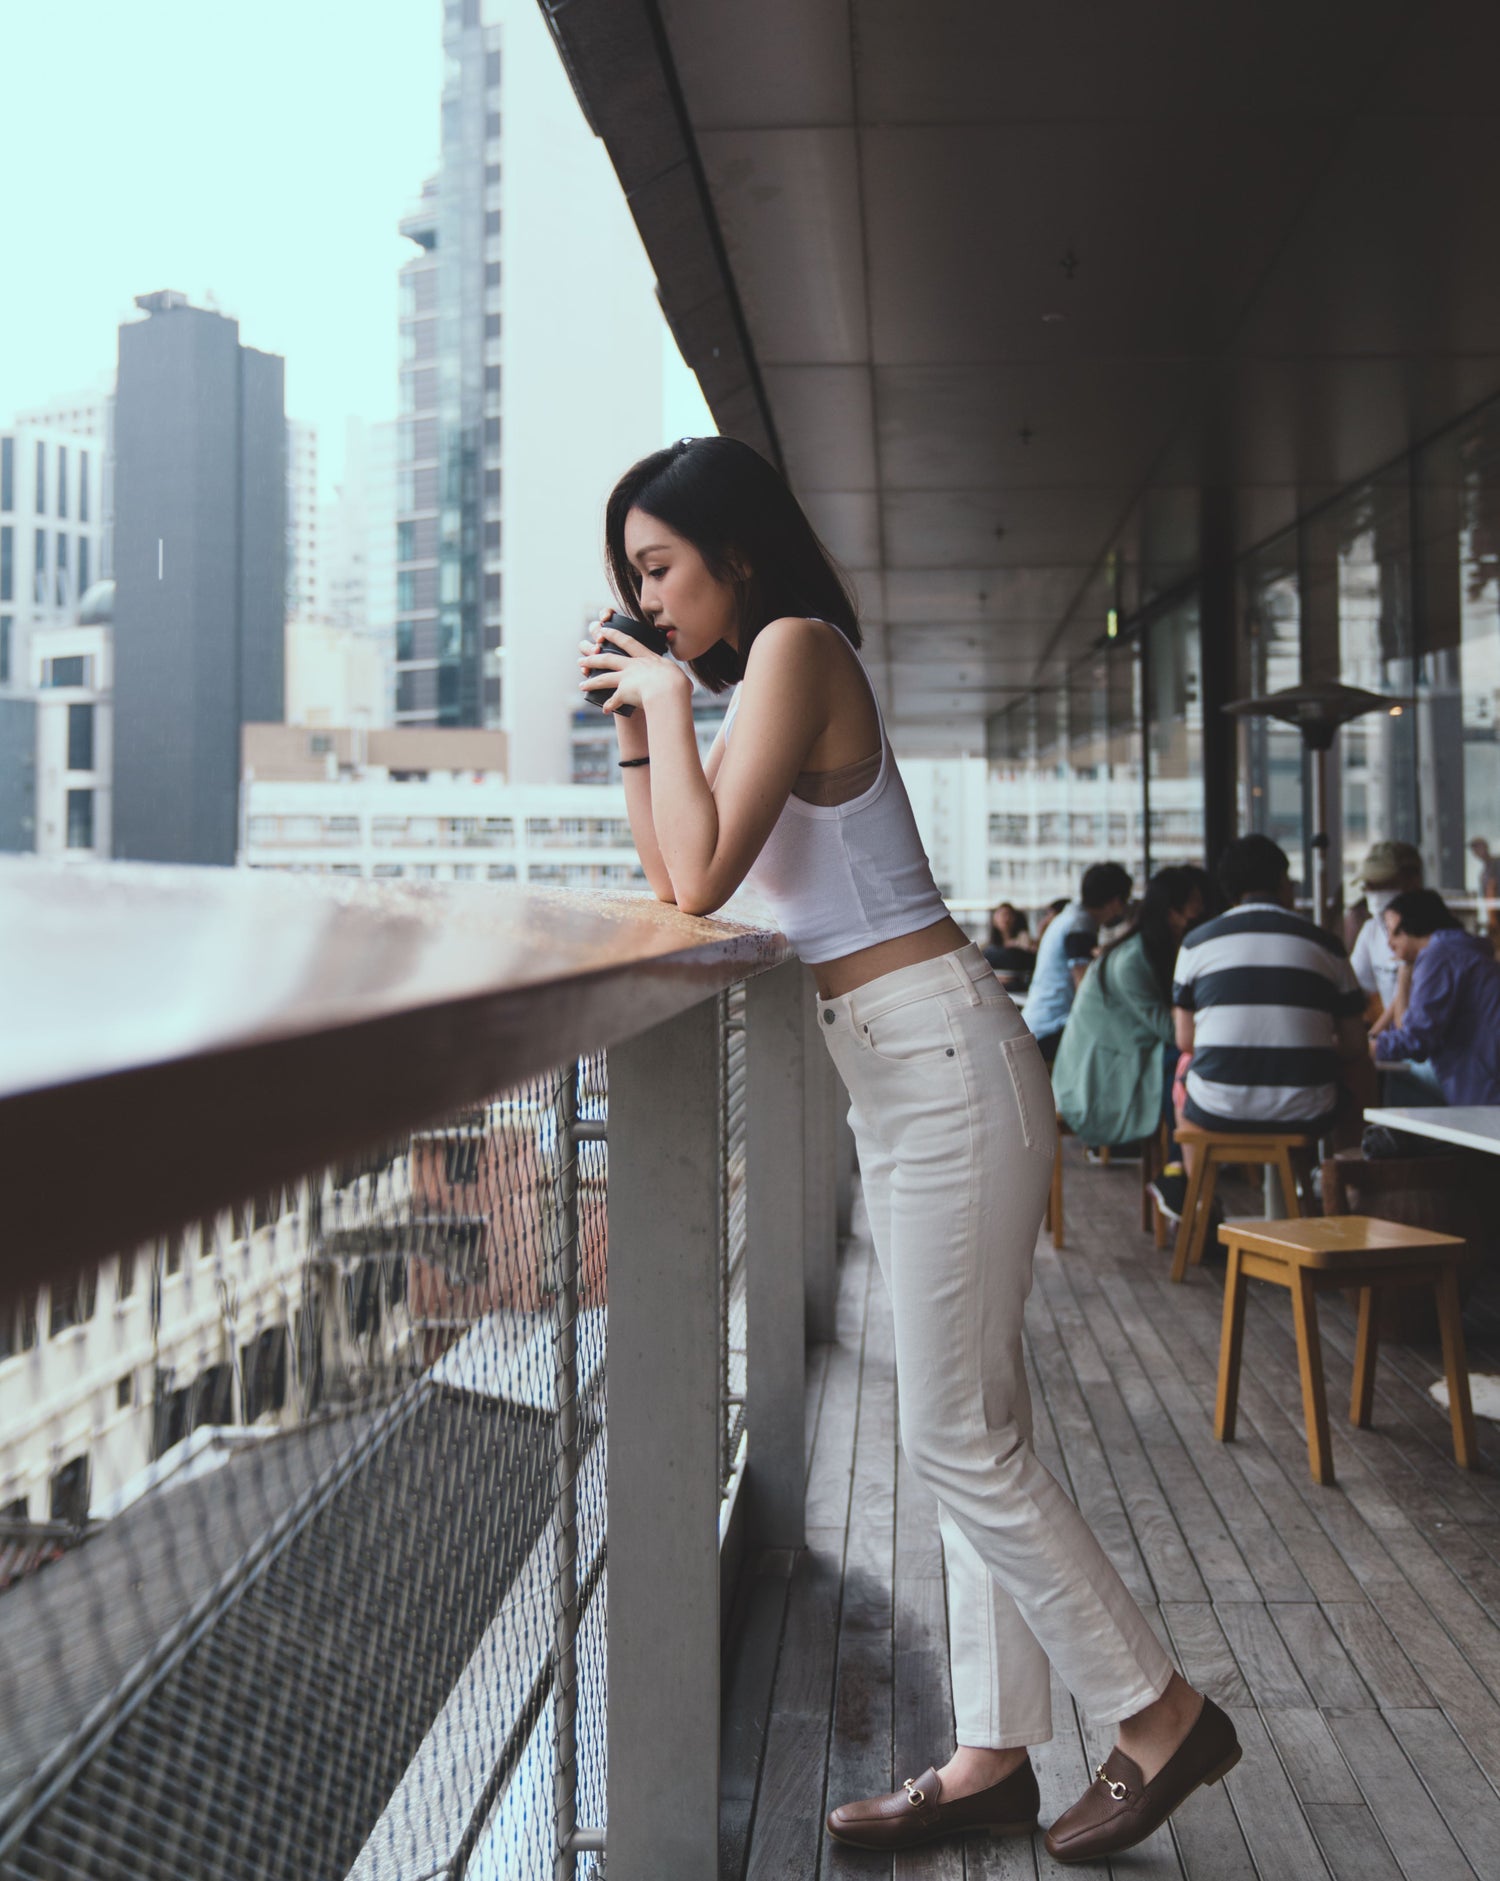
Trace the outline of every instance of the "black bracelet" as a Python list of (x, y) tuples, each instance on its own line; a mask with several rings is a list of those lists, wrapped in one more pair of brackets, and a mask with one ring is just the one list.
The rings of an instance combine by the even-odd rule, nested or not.
[(618, 761), (618, 768), (635, 768), (649, 765), (650, 761), (649, 756), (644, 756), (625, 760)]

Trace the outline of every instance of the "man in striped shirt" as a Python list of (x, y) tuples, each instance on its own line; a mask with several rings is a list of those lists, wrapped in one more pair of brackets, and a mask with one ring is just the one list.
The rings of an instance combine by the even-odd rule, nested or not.
[(1355, 1124), (1358, 1112), (1345, 1098), (1345, 1088), (1369, 1080), (1363, 1012), (1365, 1001), (1341, 941), (1293, 911), (1288, 857), (1265, 836), (1249, 835), (1228, 845), (1219, 872), (1230, 909), (1186, 935), (1175, 966), (1173, 998), (1178, 1049), (1193, 1052), (1186, 1079), (1185, 1121), (1219, 1131), (1281, 1129), (1319, 1136), (1331, 1130), (1341, 1106)]

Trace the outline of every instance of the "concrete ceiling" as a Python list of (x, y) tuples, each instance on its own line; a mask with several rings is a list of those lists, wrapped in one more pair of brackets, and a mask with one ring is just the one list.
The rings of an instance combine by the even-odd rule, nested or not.
[(723, 428), (775, 450), (828, 544), (856, 577), (887, 699), (907, 750), (981, 749), (983, 718), (1030, 688), (1051, 685), (1100, 638), (1112, 603), (1129, 615), (1194, 573), (1207, 492), (1244, 548), (1500, 389), (1500, 106), (1500, 7), (1471, 0), (1257, 0), (1255, 5), (1074, 0), (1043, 7), (998, 0), (543, 0), (585, 107), (605, 137), (658, 270), (663, 302)]

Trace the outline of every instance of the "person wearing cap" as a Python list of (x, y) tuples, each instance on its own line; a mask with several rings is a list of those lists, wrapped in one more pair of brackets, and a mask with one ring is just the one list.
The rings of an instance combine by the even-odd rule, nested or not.
[(1416, 847), (1403, 841), (1380, 841), (1371, 846), (1359, 878), (1370, 913), (1354, 943), (1350, 961), (1363, 992), (1380, 1003), (1378, 1013), (1372, 1016), (1372, 1030), (1377, 1034), (1398, 1020), (1411, 974), (1392, 949), (1383, 915), (1397, 895), (1423, 887), (1423, 863)]

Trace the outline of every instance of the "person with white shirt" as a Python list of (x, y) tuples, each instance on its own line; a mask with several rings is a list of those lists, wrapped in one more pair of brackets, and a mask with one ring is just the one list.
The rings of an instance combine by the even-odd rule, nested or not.
[(1371, 846), (1359, 878), (1370, 913), (1355, 941), (1350, 961), (1363, 992), (1380, 1001), (1380, 1012), (1371, 1022), (1376, 1034), (1394, 1022), (1394, 1013), (1401, 987), (1402, 963), (1393, 952), (1384, 919), (1385, 911), (1399, 894), (1423, 887), (1423, 863), (1416, 847), (1402, 841), (1381, 841)]
[[(1403, 1023), (1408, 1002), (1412, 970), (1392, 949), (1385, 913), (1399, 895), (1423, 888), (1423, 862), (1419, 851), (1408, 842), (1388, 840), (1372, 845), (1359, 878), (1370, 913), (1351, 949), (1350, 962), (1362, 990), (1370, 997), (1370, 1037), (1375, 1038)], [(1447, 1102), (1434, 1071), (1426, 1061), (1412, 1060), (1385, 1072), (1384, 1102), (1433, 1105)]]

